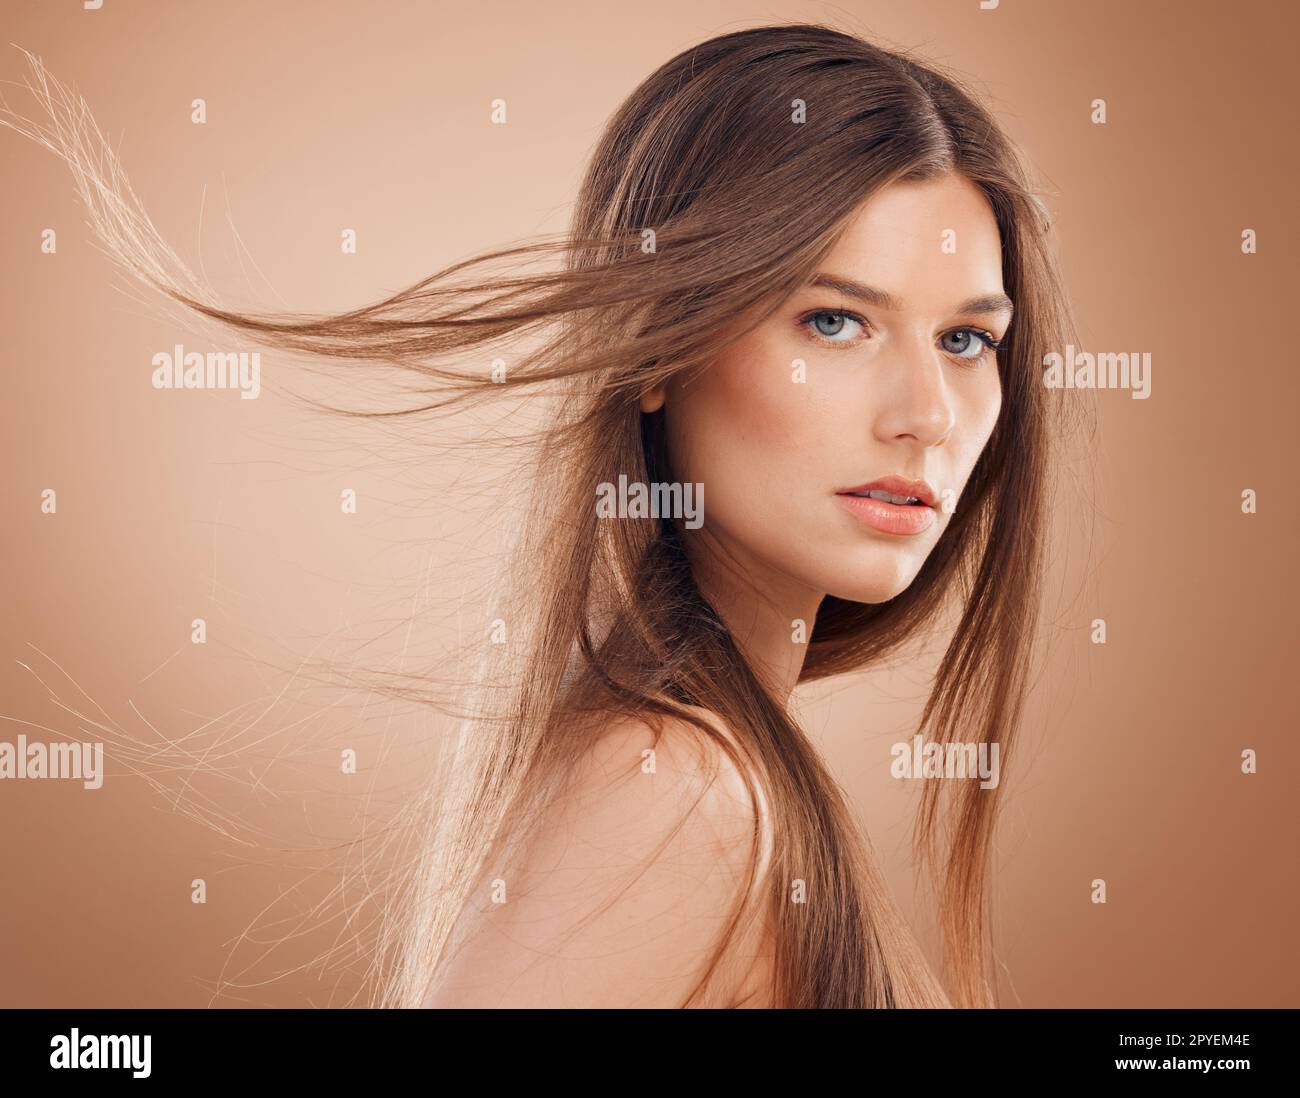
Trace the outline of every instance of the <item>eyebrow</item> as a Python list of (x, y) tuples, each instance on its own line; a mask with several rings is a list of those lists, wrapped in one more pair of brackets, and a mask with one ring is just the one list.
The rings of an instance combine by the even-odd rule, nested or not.
[[(826, 287), (886, 310), (900, 310), (903, 304), (888, 292), (838, 276), (822, 273), (813, 277), (808, 285)], [(953, 313), (995, 314), (999, 313), (1012, 314), (1014, 310), (1013, 302), (1006, 294), (1000, 293), (975, 297), (957, 306)]]

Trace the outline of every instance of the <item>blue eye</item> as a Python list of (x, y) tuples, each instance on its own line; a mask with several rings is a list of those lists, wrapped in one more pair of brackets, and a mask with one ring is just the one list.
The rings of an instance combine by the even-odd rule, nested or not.
[(940, 337), (940, 343), (944, 350), (956, 357), (971, 360), (978, 360), (991, 351), (996, 352), (1001, 345), (990, 333), (970, 328), (959, 328), (946, 333)]
[[(864, 326), (863, 321), (850, 313), (836, 310), (821, 310), (808, 315), (801, 323), (809, 327), (816, 336), (827, 342), (836, 343), (849, 343), (859, 335)], [(854, 331), (848, 325), (856, 325), (859, 331)]]

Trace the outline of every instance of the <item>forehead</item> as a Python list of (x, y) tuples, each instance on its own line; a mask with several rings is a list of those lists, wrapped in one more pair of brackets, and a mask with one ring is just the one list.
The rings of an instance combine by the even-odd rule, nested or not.
[(901, 299), (908, 308), (947, 310), (958, 300), (1003, 290), (1000, 234), (992, 209), (982, 192), (966, 178), (951, 173), (935, 180), (893, 183), (868, 198), (849, 219), (846, 230), (819, 266), (826, 271), (876, 287)]

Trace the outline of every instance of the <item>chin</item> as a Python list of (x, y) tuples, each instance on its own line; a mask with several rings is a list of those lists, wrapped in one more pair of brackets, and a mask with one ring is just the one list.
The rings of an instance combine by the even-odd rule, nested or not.
[(859, 557), (848, 563), (837, 574), (827, 588), (827, 594), (842, 600), (871, 604), (884, 603), (898, 596), (910, 586), (919, 572), (924, 559), (914, 559), (912, 555), (886, 550), (872, 555), (866, 562)]

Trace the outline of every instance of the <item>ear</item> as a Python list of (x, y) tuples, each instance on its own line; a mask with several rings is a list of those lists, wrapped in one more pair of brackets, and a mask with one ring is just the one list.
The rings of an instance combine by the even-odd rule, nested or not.
[(666, 398), (666, 383), (662, 383), (641, 395), (639, 403), (641, 412), (649, 414), (657, 411), (664, 406)]

